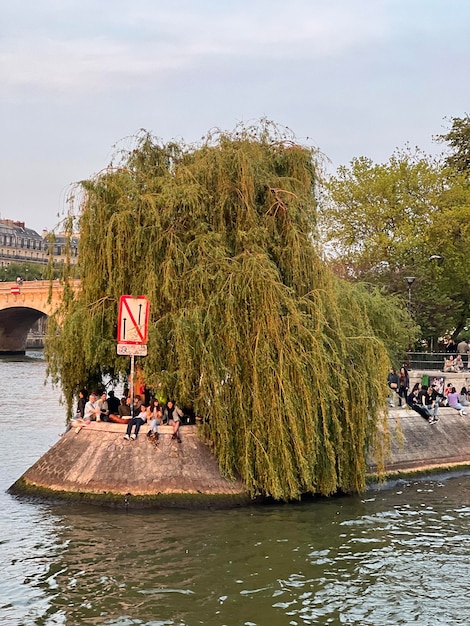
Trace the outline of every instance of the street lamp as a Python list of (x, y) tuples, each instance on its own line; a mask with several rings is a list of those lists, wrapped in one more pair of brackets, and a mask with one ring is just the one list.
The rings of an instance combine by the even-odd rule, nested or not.
[(411, 314), (411, 288), (413, 284), (416, 279), (416, 277), (412, 276), (406, 276), (405, 279), (408, 285), (408, 305), (410, 316)]

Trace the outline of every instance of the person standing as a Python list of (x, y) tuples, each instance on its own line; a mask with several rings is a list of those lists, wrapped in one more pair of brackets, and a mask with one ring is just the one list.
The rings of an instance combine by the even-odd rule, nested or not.
[(464, 365), (464, 367), (468, 369), (468, 355), (470, 348), (468, 341), (464, 338), (457, 345), (457, 353), (462, 356), (461, 357)]
[(399, 376), (399, 380), (398, 393), (399, 399), (398, 406), (402, 408), (402, 400), (404, 405), (406, 403), (406, 399), (408, 395), (409, 385), (409, 376), (406, 367), (402, 366), (400, 370)]
[(398, 393), (399, 381), (399, 377), (394, 367), (392, 367), (388, 375), (387, 380), (387, 384), (389, 389), (388, 398), (389, 403), (390, 407), (395, 408), (395, 393)]
[(450, 339), (445, 349), (446, 353), (454, 355), (457, 353), (457, 347), (454, 340), (452, 339)]

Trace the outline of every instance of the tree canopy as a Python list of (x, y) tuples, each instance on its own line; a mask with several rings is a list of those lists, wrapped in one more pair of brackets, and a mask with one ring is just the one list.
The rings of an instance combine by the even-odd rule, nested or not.
[(455, 117), (451, 118), (451, 126), (446, 133), (437, 136), (436, 139), (441, 142), (447, 143), (449, 153), (446, 158), (447, 164), (452, 168), (468, 176), (470, 172), (470, 117), (467, 113), (463, 118)]
[(160, 142), (144, 131), (105, 171), (77, 186), (66, 227), (72, 233), (78, 219), (81, 290), (77, 293), (66, 289), (62, 308), (50, 325), (46, 351), (51, 377), (60, 382), (70, 409), (76, 390), (105, 376), (126, 376), (130, 359), (116, 356), (116, 322), (119, 297), (123, 294), (146, 295), (150, 301), (148, 356), (141, 361), (147, 386), (190, 406), (207, 420), (205, 428), (224, 475), (241, 475), (250, 493), (290, 500), (308, 492), (326, 494), (364, 489), (367, 455), (375, 445), (377, 432), (384, 409), (384, 383), (389, 362), (387, 349), (394, 350), (403, 338), (403, 327), (413, 328), (406, 313), (375, 291), (340, 280), (326, 266), (315, 248), (317, 210), (315, 195), (318, 182), (317, 152), (297, 144), (291, 135), (266, 121), (252, 127), (239, 127), (233, 133), (213, 132), (199, 146)]
[(458, 334), (468, 324), (470, 297), (470, 278), (468, 270), (470, 191), (468, 178), (441, 160), (431, 158), (419, 152), (397, 151), (385, 164), (377, 164), (364, 157), (354, 159), (348, 167), (342, 166), (328, 181), (329, 198), (320, 209), (320, 228), (332, 258), (332, 265), (338, 273), (351, 280), (366, 281), (382, 287), (389, 293), (406, 295), (408, 287), (405, 277), (412, 276), (416, 278), (412, 288), (412, 310), (425, 338), (437, 338), (448, 333)]

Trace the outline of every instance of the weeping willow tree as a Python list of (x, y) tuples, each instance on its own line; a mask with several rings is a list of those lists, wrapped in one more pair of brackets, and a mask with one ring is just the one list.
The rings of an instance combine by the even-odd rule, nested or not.
[[(80, 232), (79, 259), (81, 291), (66, 289), (61, 309), (50, 325), (47, 352), (50, 375), (60, 383), (70, 408), (77, 390), (106, 376), (116, 377), (127, 373), (129, 358), (116, 356), (116, 332), (118, 301), (121, 294), (146, 295), (150, 301), (148, 356), (141, 360), (146, 384), (187, 406), (206, 418), (205, 430), (225, 476), (241, 475), (251, 495), (268, 494), (279, 500), (297, 498), (303, 493), (330, 494), (339, 490), (360, 492), (365, 486), (366, 457), (374, 444), (384, 405), (384, 383), (389, 362), (385, 342), (378, 336), (372, 320), (378, 309), (369, 293), (338, 281), (326, 268), (314, 246), (317, 173), (316, 152), (300, 145), (272, 124), (263, 121), (254, 127), (237, 128), (233, 133), (214, 132), (195, 148), (176, 143), (163, 144), (145, 132), (104, 171), (79, 185), (66, 226), (71, 233), (77, 225)], [(398, 311), (392, 306), (379, 316), (383, 337), (398, 335), (394, 326)]]

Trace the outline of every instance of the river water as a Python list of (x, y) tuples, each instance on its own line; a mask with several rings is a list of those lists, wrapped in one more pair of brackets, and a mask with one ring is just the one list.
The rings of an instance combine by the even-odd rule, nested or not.
[(94, 507), (18, 499), (5, 492), (56, 440), (63, 429), (64, 408), (60, 403), (60, 391), (44, 384), (45, 364), (40, 353), (28, 353), (24, 358), (0, 360), (0, 375), (5, 391), (0, 414), (2, 470), (0, 476), (0, 625), (108, 625), (131, 626), (195, 625), (262, 626), (348, 624), (375, 625), (439, 625), (470, 624), (469, 584), (470, 580), (470, 476), (405, 482), (386, 490), (368, 492), (362, 496), (322, 499), (310, 502), (222, 511), (116, 511)]

